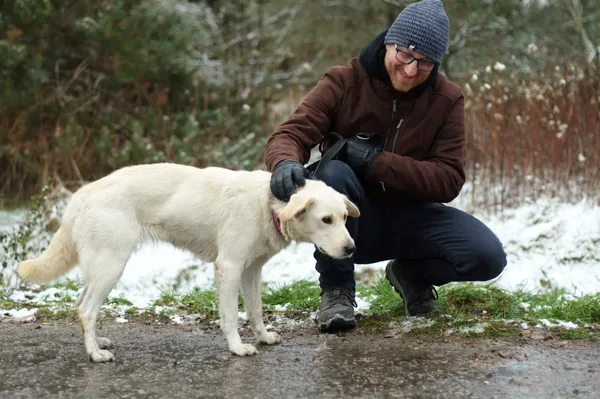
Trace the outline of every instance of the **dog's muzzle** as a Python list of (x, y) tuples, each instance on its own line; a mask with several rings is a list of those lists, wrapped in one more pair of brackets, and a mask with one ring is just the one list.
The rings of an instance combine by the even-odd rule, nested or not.
[(346, 255), (346, 257), (350, 257), (355, 253), (356, 249), (355, 245), (347, 245), (344, 247), (344, 251)]
[[(343, 256), (340, 257), (340, 259), (344, 259), (349, 258), (355, 253), (356, 249), (355, 245), (353, 244), (351, 245), (345, 245), (344, 247), (344, 251)], [(327, 256), (333, 257), (325, 251), (322, 247), (317, 246), (318, 251)]]

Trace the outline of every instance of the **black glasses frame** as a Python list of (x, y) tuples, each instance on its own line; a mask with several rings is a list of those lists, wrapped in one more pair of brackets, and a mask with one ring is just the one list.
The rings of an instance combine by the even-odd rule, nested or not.
[[(417, 63), (417, 68), (421, 71), (425, 72), (429, 72), (433, 70), (438, 63), (430, 61), (424, 59), (420, 59), (415, 57), (399, 48), (397, 44), (394, 44), (394, 48), (396, 51), (396, 55), (395, 57), (398, 62), (405, 65), (409, 65), (416, 61)], [(407, 62), (399, 59), (398, 56), (400, 52), (401, 53), (412, 59)]]

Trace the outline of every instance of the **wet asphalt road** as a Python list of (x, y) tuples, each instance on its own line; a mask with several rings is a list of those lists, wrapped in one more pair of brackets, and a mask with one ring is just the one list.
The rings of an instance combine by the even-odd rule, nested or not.
[[(117, 324), (104, 322), (100, 334), (113, 339), (116, 362), (107, 364), (94, 364), (87, 360), (79, 327), (71, 324), (0, 323), (0, 398), (181, 398), (204, 397), (248, 398), (330, 398), (351, 397), (374, 398), (594, 398), (600, 396), (600, 346), (597, 342), (569, 341), (529, 341), (490, 339), (464, 339), (456, 337), (419, 339), (387, 334), (367, 334), (359, 330), (339, 335), (320, 334), (313, 327), (297, 328), (282, 332), (284, 343), (271, 347), (259, 346), (260, 355), (248, 358), (232, 357), (227, 351), (224, 339), (216, 329), (205, 326), (180, 326), (137, 323)], [(253, 342), (253, 337), (244, 335), (245, 342)]]

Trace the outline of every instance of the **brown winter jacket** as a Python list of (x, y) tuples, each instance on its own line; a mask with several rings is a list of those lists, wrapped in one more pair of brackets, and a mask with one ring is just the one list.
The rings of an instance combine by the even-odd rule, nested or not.
[(268, 170), (272, 171), (278, 162), (288, 159), (298, 160), (304, 164), (309, 160), (311, 149), (323, 139), (324, 134), (332, 131), (348, 137), (360, 132), (379, 133), (384, 141), (384, 151), (376, 157), (366, 177), (365, 187), (370, 195), (386, 202), (396, 203), (415, 202), (450, 202), (458, 195), (464, 183), (465, 142), (464, 101), (461, 89), (436, 71), (423, 84), (407, 93), (399, 93), (391, 87), (387, 73), (382, 73), (384, 48), (383, 43), (384, 32), (362, 51), (360, 59), (352, 58), (346, 66), (333, 67), (324, 75), (286, 122), (282, 124), (269, 139), (265, 152), (265, 160)]

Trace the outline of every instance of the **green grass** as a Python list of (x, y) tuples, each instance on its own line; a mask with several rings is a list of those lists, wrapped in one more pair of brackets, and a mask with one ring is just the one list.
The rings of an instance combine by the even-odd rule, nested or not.
[(372, 313), (391, 316), (400, 316), (405, 314), (403, 301), (386, 279), (382, 275), (379, 278), (375, 280), (375, 283), (369, 286), (357, 286), (357, 295), (363, 299), (370, 303), (370, 310)]
[[(264, 310), (274, 309), (278, 306), (284, 307), (290, 311), (310, 311), (318, 308), (320, 301), (320, 290), (317, 283), (305, 280), (301, 280), (293, 283), (274, 287), (266, 287), (262, 293), (262, 299)], [(218, 317), (217, 297), (215, 288), (203, 290), (197, 289), (187, 293), (168, 292), (164, 292), (159, 299), (155, 301), (153, 305), (158, 306), (173, 306), (191, 313), (199, 313), (211, 316)], [(238, 295), (238, 309), (243, 312), (244, 308), (242, 295)]]
[(82, 286), (80, 282), (73, 280), (67, 280), (59, 282), (58, 282), (51, 285), (49, 287), (60, 289), (65, 289), (75, 291), (77, 291), (82, 288)]
[(530, 322), (535, 322), (543, 318), (571, 321), (578, 323), (597, 323), (600, 317), (600, 294), (591, 294), (575, 297), (571, 296), (564, 289), (552, 288), (544, 291), (540, 290), (530, 291), (520, 290), (513, 292), (508, 292), (493, 286), (466, 284), (456, 284), (440, 290), (440, 303), (448, 313), (459, 316), (471, 314), (487, 314), (499, 319), (520, 319)]
[(320, 304), (320, 288), (316, 282), (305, 280), (300, 280), (293, 283), (273, 287), (269, 287), (262, 291), (262, 300), (266, 309), (273, 309), (280, 306), (291, 311), (312, 311), (318, 309)]
[[(599, 329), (600, 309), (600, 294), (590, 294), (574, 297), (562, 289), (556, 288), (526, 291), (527, 290), (508, 291), (495, 287), (493, 283), (487, 284), (459, 283), (438, 288), (438, 299), (441, 306), (440, 314), (429, 316), (435, 322), (429, 327), (412, 329), (411, 334), (442, 335), (451, 330), (466, 336), (518, 336), (521, 330), (519, 324), (525, 322), (529, 327), (537, 325), (541, 319), (569, 321), (578, 325), (578, 329), (548, 328), (564, 339), (577, 339), (600, 335)], [(370, 304), (370, 311), (375, 315), (386, 315), (392, 320), (404, 317), (404, 306), (402, 300), (382, 275), (370, 286), (358, 287), (358, 295)], [(485, 325), (481, 334), (475, 327)], [(585, 329), (584, 324), (590, 325)]]
[(29, 308), (33, 306), (27, 306), (30, 305), (28, 302), (19, 302), (15, 301), (5, 298), (0, 298), (0, 309), (16, 309)]
[(58, 307), (43, 307), (39, 308), (35, 315), (37, 320), (42, 322), (46, 322), (60, 320), (68, 320), (74, 322), (78, 320), (78, 316), (77, 311), (73, 306), (62, 306)]
[(215, 289), (202, 290), (195, 288), (194, 290), (188, 293), (181, 294), (174, 292), (164, 292), (159, 299), (154, 302), (154, 306), (172, 306), (189, 313), (198, 313), (206, 315), (208, 317), (217, 317), (218, 313), (217, 306), (217, 297)]
[(133, 303), (125, 298), (121, 297), (116, 297), (112, 298), (109, 298), (107, 302), (107, 303), (116, 305), (131, 306), (133, 305)]
[[(357, 285), (357, 296), (371, 305), (358, 325), (366, 332), (377, 334), (396, 328), (402, 324), (402, 330), (409, 324), (408, 333), (419, 336), (441, 336), (451, 334), (466, 336), (518, 336), (522, 332), (521, 323), (526, 323), (531, 328), (545, 318), (554, 323), (558, 320), (576, 323), (579, 328), (571, 329), (553, 327), (544, 329), (563, 339), (580, 339), (600, 336), (600, 294), (591, 294), (574, 297), (564, 290), (550, 287), (538, 290), (527, 290), (507, 291), (490, 284), (463, 283), (446, 285), (438, 289), (438, 298), (441, 308), (439, 314), (428, 316), (424, 322), (415, 322), (405, 317), (403, 301), (383, 276), (379, 274), (370, 285)], [(171, 316), (179, 314), (199, 314), (208, 320), (216, 320), (218, 316), (217, 295), (214, 287), (207, 289), (195, 289), (188, 292), (166, 291), (148, 308), (140, 309), (133, 306), (130, 301), (122, 297), (109, 299), (103, 308), (103, 317), (114, 317), (114, 308), (109, 305), (120, 305), (124, 307), (124, 317), (149, 321), (169, 322)], [(320, 303), (320, 291), (317, 281), (300, 280), (290, 284), (264, 287), (262, 294), (263, 306), (266, 312), (277, 312), (292, 318), (306, 318), (308, 313), (318, 310)], [(76, 282), (69, 281), (46, 287), (63, 288), (66, 292), (54, 294), (49, 304), (40, 306), (34, 303), (16, 301), (0, 297), (0, 308), (5, 309), (39, 307), (37, 318), (44, 320), (66, 318), (76, 318), (74, 305), (76, 291), (82, 287)], [(240, 311), (244, 311), (242, 295), (239, 295), (238, 305)]]
[[(475, 316), (482, 316), (500, 319), (520, 319), (524, 321), (533, 322), (543, 318), (577, 322), (582, 323), (597, 323), (600, 319), (600, 293), (574, 297), (562, 289), (556, 288), (545, 290), (534, 290), (530, 291), (520, 290), (510, 292), (488, 284), (461, 283), (444, 286), (438, 289), (438, 299), (442, 309), (442, 313), (461, 318), (467, 318)], [(404, 315), (404, 309), (402, 300), (385, 278), (380, 278), (371, 286), (358, 288), (359, 295), (370, 303), (372, 313), (396, 316)]]

